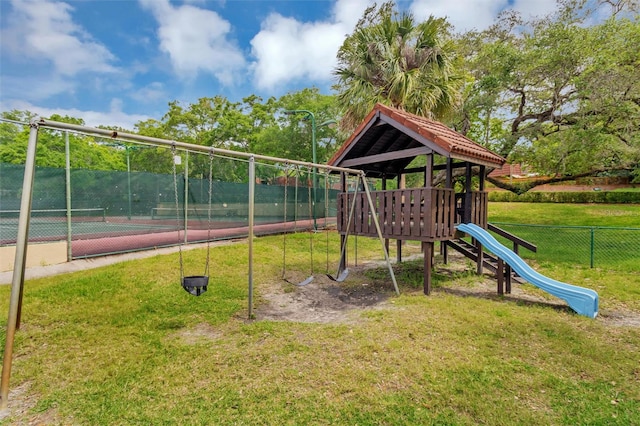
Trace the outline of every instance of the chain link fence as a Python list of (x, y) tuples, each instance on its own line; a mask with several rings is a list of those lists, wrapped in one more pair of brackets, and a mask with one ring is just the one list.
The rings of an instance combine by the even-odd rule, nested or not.
[[(29, 244), (41, 244), (44, 251), (58, 251), (67, 260), (150, 249), (181, 244), (244, 237), (248, 232), (249, 210), (249, 165), (247, 159), (131, 143), (125, 143), (75, 132), (40, 129), (38, 153), (32, 193), (32, 207), (28, 238)], [(264, 161), (255, 161), (254, 223), (256, 236), (293, 230), (316, 229), (335, 223), (339, 177), (308, 167)], [(0, 162), (0, 252), (2, 269), (13, 266), (9, 259), (16, 242), (23, 186), (24, 164), (13, 164), (23, 156), (29, 129), (25, 124), (0, 120), (0, 158), (8, 158), (12, 163)], [(52, 162), (63, 166), (49, 167), (41, 165)]]
[[(67, 206), (66, 184), (67, 176), (64, 169), (38, 167), (35, 173), (32, 210), (29, 232), (29, 243), (69, 241), (71, 249), (69, 259), (97, 256), (179, 244), (186, 241), (178, 240), (178, 229), (191, 243), (214, 239), (225, 239), (246, 236), (248, 223), (248, 186), (246, 182), (227, 182), (217, 178), (212, 183), (211, 205), (209, 202), (209, 182), (207, 178), (187, 178), (182, 173), (174, 179), (172, 174), (90, 170), (71, 170), (69, 176), (70, 210)], [(331, 214), (335, 215), (336, 188), (325, 188), (325, 179), (333, 179), (324, 175), (317, 176), (317, 189), (315, 195), (310, 187), (311, 175), (307, 173), (256, 185), (255, 198), (256, 208), (254, 220), (260, 234), (280, 232), (279, 228), (266, 226), (295, 222), (302, 228), (326, 226)], [(16, 240), (24, 169), (22, 165), (0, 164), (0, 247), (15, 244)], [(178, 205), (175, 201), (175, 187), (178, 194)], [(261, 169), (275, 166), (261, 164)], [(285, 191), (287, 204), (285, 209)]]
[(595, 227), (585, 226), (560, 226), (519, 224), (491, 222), (495, 225), (537, 246), (537, 253), (532, 253), (527, 250), (521, 250), (520, 255), (526, 258), (534, 259), (540, 262), (559, 262), (596, 268), (629, 271), (640, 271), (640, 228)]

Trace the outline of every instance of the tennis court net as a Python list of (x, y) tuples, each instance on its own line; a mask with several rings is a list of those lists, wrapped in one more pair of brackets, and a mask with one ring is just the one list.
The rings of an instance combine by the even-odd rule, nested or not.
[[(72, 223), (98, 222), (106, 222), (106, 208), (79, 208), (70, 210), (64, 209), (37, 209), (31, 211), (31, 223), (67, 222), (68, 218), (68, 213), (70, 213), (70, 218)], [(0, 210), (0, 220), (5, 224), (17, 223), (19, 218), (20, 210)]]

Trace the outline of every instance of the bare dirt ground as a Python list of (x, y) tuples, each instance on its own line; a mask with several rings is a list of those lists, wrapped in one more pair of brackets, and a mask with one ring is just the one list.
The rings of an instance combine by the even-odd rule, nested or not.
[(262, 302), (255, 311), (256, 319), (263, 320), (290, 321), (316, 323), (340, 323), (356, 321), (359, 313), (368, 309), (384, 309), (390, 305), (386, 302), (390, 296), (390, 289), (384, 290), (372, 284), (362, 284), (359, 288), (349, 287), (333, 281), (324, 275), (317, 275), (311, 283), (305, 286), (299, 286), (282, 281), (281, 283), (272, 283), (268, 288), (268, 292), (261, 294)]
[[(317, 275), (311, 283), (305, 286), (298, 286), (283, 281), (270, 283), (261, 296), (262, 300), (255, 313), (258, 320), (268, 320), (319, 323), (336, 323), (356, 321), (361, 311), (376, 309), (392, 309), (393, 305), (388, 302), (389, 298), (394, 296), (393, 287), (390, 280), (384, 284), (364, 281), (359, 287), (336, 282), (323, 275)], [(514, 282), (511, 293), (501, 296), (497, 295), (495, 278), (486, 274), (482, 279), (476, 280), (473, 285), (456, 285), (454, 281), (432, 291), (444, 292), (460, 296), (512, 301), (516, 303), (542, 304), (560, 310), (572, 311), (564, 301), (528, 288)], [(619, 306), (614, 308), (601, 309), (596, 320), (608, 326), (621, 326), (640, 327), (640, 313)], [(438, 264), (434, 265), (438, 272), (445, 275), (466, 270), (468, 266), (464, 259), (453, 254), (448, 265)], [(358, 276), (361, 282), (364, 269), (380, 267), (381, 263), (369, 263), (350, 268), (351, 277)], [(304, 275), (287, 280), (293, 282), (300, 282), (306, 280)]]

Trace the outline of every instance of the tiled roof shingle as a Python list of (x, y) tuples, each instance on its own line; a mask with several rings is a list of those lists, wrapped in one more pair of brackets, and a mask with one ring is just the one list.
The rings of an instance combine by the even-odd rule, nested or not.
[(347, 140), (329, 162), (329, 164), (338, 166), (355, 144), (362, 143), (376, 143), (366, 137), (367, 133), (372, 131), (374, 122), (378, 121), (392, 125), (394, 131), (398, 130), (410, 135), (411, 139), (430, 147), (437, 153), (453, 158), (494, 167), (501, 167), (505, 162), (504, 158), (439, 122), (377, 103), (374, 108), (351, 136)]

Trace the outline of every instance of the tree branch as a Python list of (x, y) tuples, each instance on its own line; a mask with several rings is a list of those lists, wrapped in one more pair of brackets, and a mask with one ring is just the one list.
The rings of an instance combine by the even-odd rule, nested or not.
[(493, 178), (487, 176), (487, 181), (499, 188), (518, 194), (518, 195), (523, 194), (536, 187), (541, 185), (568, 181), (590, 176), (596, 176), (598, 173), (616, 171), (630, 171), (633, 169), (627, 168), (622, 168), (610, 169), (602, 168), (600, 169), (596, 169), (586, 172), (573, 175), (565, 175), (543, 178), (512, 184), (499, 179)]

